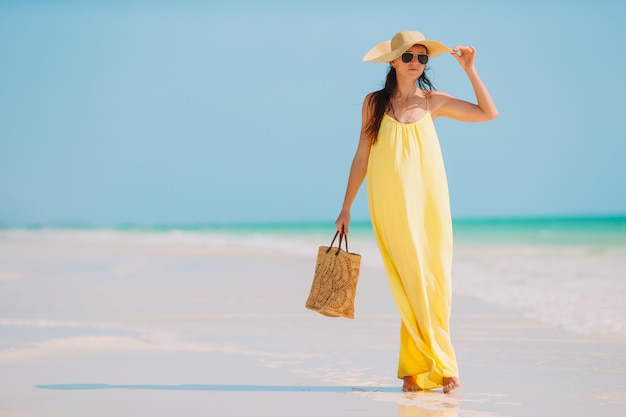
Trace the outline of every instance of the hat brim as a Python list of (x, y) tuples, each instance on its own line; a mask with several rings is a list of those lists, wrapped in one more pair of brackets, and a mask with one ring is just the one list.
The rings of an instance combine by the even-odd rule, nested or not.
[(434, 57), (446, 53), (452, 53), (452, 50), (444, 44), (440, 42), (432, 40), (425, 40), (404, 44), (395, 50), (391, 50), (391, 41), (389, 40), (377, 45), (368, 51), (363, 58), (363, 62), (386, 63), (390, 62), (399, 57), (410, 48), (414, 45), (422, 45), (427, 48), (429, 57)]

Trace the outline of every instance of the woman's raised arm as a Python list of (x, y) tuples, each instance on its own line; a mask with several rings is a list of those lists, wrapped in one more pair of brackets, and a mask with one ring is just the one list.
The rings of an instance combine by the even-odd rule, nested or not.
[(488, 90), (480, 78), (474, 64), (476, 53), (476, 49), (472, 46), (455, 46), (452, 50), (452, 54), (457, 60), (467, 75), (474, 90), (476, 98), (476, 104), (461, 100), (447, 94), (439, 92), (433, 92), (431, 113), (433, 118), (440, 117), (446, 117), (467, 122), (480, 122), (492, 120), (497, 117), (498, 111), (492, 98)]

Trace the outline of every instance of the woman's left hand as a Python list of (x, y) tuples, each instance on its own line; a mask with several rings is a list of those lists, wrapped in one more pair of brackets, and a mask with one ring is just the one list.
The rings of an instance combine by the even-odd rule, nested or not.
[(467, 70), (473, 67), (475, 58), (476, 50), (473, 46), (466, 46), (456, 45), (452, 50), (452, 54), (457, 60), (464, 70)]

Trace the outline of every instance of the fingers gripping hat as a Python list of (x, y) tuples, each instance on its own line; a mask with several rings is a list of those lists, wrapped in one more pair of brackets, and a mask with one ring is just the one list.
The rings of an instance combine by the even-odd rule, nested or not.
[(425, 46), (428, 50), (429, 57), (433, 57), (447, 52), (452, 53), (451, 49), (442, 43), (434, 40), (427, 40), (422, 33), (415, 31), (401, 31), (395, 35), (392, 39), (381, 43), (377, 45), (368, 51), (363, 58), (363, 62), (389, 62), (399, 57), (411, 47), (417, 44)]

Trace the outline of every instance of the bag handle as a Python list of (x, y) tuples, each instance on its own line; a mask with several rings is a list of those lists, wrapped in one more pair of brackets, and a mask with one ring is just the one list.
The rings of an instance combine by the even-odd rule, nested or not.
[(343, 228), (342, 231), (337, 231), (334, 236), (332, 241), (326, 252), (327, 253), (331, 250), (336, 239), (338, 235), (339, 237), (339, 244), (336, 252), (335, 255), (338, 255), (341, 248), (342, 241), (345, 237), (345, 250), (348, 254), (349, 253), (348, 248), (348, 239), (347, 234), (343, 234)]

